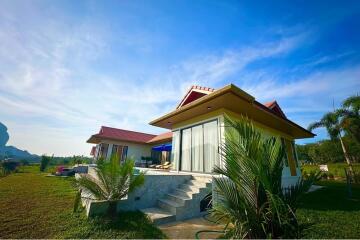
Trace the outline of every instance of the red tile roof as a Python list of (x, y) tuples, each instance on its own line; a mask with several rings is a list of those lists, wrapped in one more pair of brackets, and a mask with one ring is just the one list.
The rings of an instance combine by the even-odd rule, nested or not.
[(264, 103), (263, 105), (270, 109), (271, 110), (276, 114), (281, 117), (286, 118), (286, 116), (280, 107), (276, 100), (272, 100), (274, 101)]
[(114, 128), (103, 126), (102, 126), (98, 134), (93, 134), (87, 142), (90, 143), (98, 143), (100, 139), (106, 139), (124, 141), (140, 143), (145, 143), (154, 138), (156, 135), (138, 132), (121, 129)]
[(271, 108), (271, 106), (273, 106), (276, 102), (274, 99), (273, 101), (264, 103), (263, 105), (264, 105), (269, 108)]
[(172, 140), (172, 134), (173, 136), (172, 132), (167, 132), (160, 134), (155, 137), (146, 143), (153, 143), (168, 142)]
[(188, 91), (180, 102), (178, 106), (176, 107), (179, 108), (187, 104), (208, 94), (213, 92), (216, 90), (213, 88), (205, 87), (194, 85), (188, 90)]

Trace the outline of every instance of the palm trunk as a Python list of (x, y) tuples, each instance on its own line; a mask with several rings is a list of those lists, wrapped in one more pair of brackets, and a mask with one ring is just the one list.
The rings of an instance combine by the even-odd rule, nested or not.
[(340, 134), (339, 133), (339, 137), (342, 148), (344, 155), (346, 161), (349, 167), (350, 172), (351, 176), (353, 175), (353, 171), (352, 164), (347, 151), (344, 143)]

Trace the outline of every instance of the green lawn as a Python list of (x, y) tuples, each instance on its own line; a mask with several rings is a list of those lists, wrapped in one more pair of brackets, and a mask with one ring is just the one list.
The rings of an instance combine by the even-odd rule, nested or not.
[[(348, 167), (346, 163), (329, 163), (331, 164), (327, 164), (329, 172), (327, 172), (327, 175), (333, 175), (334, 177), (345, 178), (346, 178), (345, 172), (344, 169)], [(319, 171), (319, 165), (312, 165), (306, 164), (302, 166), (301, 165), (302, 172), (303, 170), (306, 174), (310, 174), (308, 173)], [(354, 163), (353, 166), (354, 171), (360, 173), (360, 164), (356, 163)]]
[(346, 184), (342, 182), (328, 181), (318, 183), (325, 186), (323, 189), (307, 194), (302, 198), (300, 207), (297, 213), (300, 221), (305, 224), (311, 224), (310, 228), (304, 231), (304, 238), (360, 238), (360, 185), (353, 186), (353, 195), (352, 199), (347, 199), (347, 193)]
[(150, 223), (148, 219), (140, 212), (121, 213), (116, 221), (111, 221), (101, 218), (88, 220), (83, 213), (72, 214), (75, 192), (71, 178), (46, 177), (45, 174), (38, 173), (38, 167), (24, 167), (20, 173), (16, 173), (5, 177), (0, 177), (0, 239), (7, 238), (163, 238), (165, 237), (161, 231)]
[[(24, 168), (22, 173), (17, 173), (4, 177), (0, 177), (0, 239), (5, 238), (165, 238), (164, 234), (157, 228), (151, 224), (147, 218), (139, 212), (120, 213), (118, 220), (114, 222), (101, 218), (88, 220), (83, 213), (72, 214), (75, 192), (71, 179), (52, 177), (45, 177), (46, 174), (38, 173), (38, 166)], [(297, 212), (300, 222), (311, 226), (304, 233), (304, 238), (360, 238), (360, 185), (353, 187), (353, 199), (347, 199), (346, 184), (339, 182), (327, 181), (319, 183), (327, 187), (326, 188), (307, 194), (302, 198), (300, 206)]]

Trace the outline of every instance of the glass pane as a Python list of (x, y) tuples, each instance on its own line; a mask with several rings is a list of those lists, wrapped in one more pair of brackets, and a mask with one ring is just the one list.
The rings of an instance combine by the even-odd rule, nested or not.
[(178, 131), (174, 131), (173, 134), (172, 145), (171, 158), (172, 168), (173, 170), (177, 170), (178, 168), (179, 158), (180, 150), (179, 152), (180, 146), (180, 132)]
[(203, 125), (204, 127), (204, 171), (208, 173), (212, 172), (214, 166), (219, 164), (218, 161), (219, 158), (218, 153), (218, 134), (217, 121), (212, 121), (214, 122), (210, 122)]
[(192, 128), (192, 171), (201, 172), (203, 172), (203, 161), (204, 163), (203, 154), (203, 127), (201, 124), (200, 126), (196, 126)]
[(111, 152), (112, 156), (116, 154), (117, 154), (118, 149), (118, 145), (116, 145), (114, 144), (112, 148), (112, 154)]
[(182, 130), (181, 153), (181, 170), (186, 171), (191, 171), (191, 129), (184, 129), (186, 130)]

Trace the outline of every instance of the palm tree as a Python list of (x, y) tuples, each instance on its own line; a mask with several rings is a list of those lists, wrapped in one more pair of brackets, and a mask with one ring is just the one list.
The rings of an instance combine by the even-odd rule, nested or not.
[(254, 129), (253, 123), (246, 119), (239, 121), (230, 119), (226, 117), (225, 122), (226, 129), (225, 134), (225, 142), (221, 147), (224, 162), (223, 166), (214, 168), (214, 173), (218, 173), (220, 177), (214, 178), (215, 187), (214, 202), (212, 214), (215, 219), (226, 223), (226, 237), (235, 238), (293, 238), (299, 236), (299, 225), (297, 221), (295, 213), (298, 199), (301, 193), (307, 191), (315, 177), (307, 180), (300, 179), (296, 185), (286, 189), (282, 189), (282, 175), (284, 150), (279, 139), (273, 137), (267, 138), (258, 130)]
[(320, 121), (316, 122), (313, 123), (308, 126), (308, 130), (312, 130), (318, 128), (322, 128), (322, 127), (326, 129), (329, 135), (332, 140), (337, 139), (340, 141), (344, 156), (349, 168), (351, 175), (353, 172), (352, 164), (345, 145), (343, 141), (341, 131), (342, 133), (342, 120), (338, 111), (334, 111), (336, 112), (329, 112), (324, 115), (321, 119)]
[(87, 192), (91, 194), (93, 200), (104, 200), (108, 201), (109, 205), (108, 210), (108, 215), (115, 216), (117, 208), (117, 201), (122, 199), (125, 197), (137, 187), (141, 186), (144, 182), (144, 172), (134, 176), (134, 161), (128, 158), (123, 164), (119, 164), (118, 157), (117, 155), (113, 155), (110, 160), (110, 162), (103, 161), (99, 161), (98, 165), (95, 169), (96, 176), (91, 176), (90, 174), (82, 175), (77, 181), (78, 185), (82, 190)]
[(344, 130), (347, 134), (353, 136), (360, 144), (360, 96), (351, 96), (344, 101), (342, 105), (342, 109), (338, 110), (337, 113), (342, 119), (341, 121), (341, 125)]

